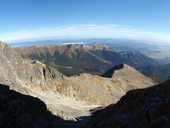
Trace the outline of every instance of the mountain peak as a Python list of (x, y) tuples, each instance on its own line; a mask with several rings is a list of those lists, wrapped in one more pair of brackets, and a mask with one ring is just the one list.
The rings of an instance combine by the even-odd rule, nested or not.
[(138, 71), (134, 68), (129, 66), (129, 65), (123, 63), (118, 65), (117, 65), (112, 68), (102, 75), (104, 77), (106, 77), (111, 78), (115, 80), (115, 79), (119, 79), (119, 80), (123, 81), (124, 85), (126, 83), (128, 85), (127, 88), (132, 87), (137, 88), (135, 87), (136, 85), (140, 86), (138, 88), (145, 87), (145, 85), (153, 85), (155, 83), (156, 85), (156, 82), (155, 82), (148, 77), (144, 75)]
[(68, 48), (73, 49), (85, 49), (88, 50), (86, 49), (91, 50), (100, 50), (113, 51), (112, 48), (109, 47), (109, 46), (102, 44), (96, 44), (92, 45), (86, 44), (68, 44), (64, 45), (58, 46), (59, 48), (62, 47), (60, 48), (65, 47), (68, 49)]
[(5, 44), (7, 44), (5, 42), (1, 41), (0, 40), (0, 45)]
[(122, 64), (119, 64), (115, 66), (106, 72), (101, 76), (106, 77), (107, 77), (111, 78), (115, 71), (122, 69), (129, 68), (133, 68), (124, 63), (120, 63)]
[(91, 47), (95, 50), (101, 50), (112, 51), (114, 50), (107, 45), (103, 44), (96, 44)]
[(0, 48), (3, 49), (3, 48), (8, 46), (9, 48), (9, 45), (7, 43), (0, 41)]

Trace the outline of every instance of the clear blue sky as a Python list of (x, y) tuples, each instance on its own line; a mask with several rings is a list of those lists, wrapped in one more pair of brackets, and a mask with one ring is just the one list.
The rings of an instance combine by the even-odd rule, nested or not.
[[(148, 33), (146, 32), (153, 33), (166, 34), (166, 38), (170, 33), (170, 0), (0, 0), (0, 34), (4, 35), (1, 37), (0, 35), (0, 40), (4, 38), (6, 41), (6, 36), (10, 33), (15, 34), (20, 32), (18, 31), (28, 31), (26, 34), (37, 31), (37, 35), (42, 30), (43, 32), (45, 28), (50, 28), (50, 29), (62, 26), (67, 26), (67, 27), (71, 26), (84, 25), (96, 25), (101, 26), (106, 25), (118, 25), (125, 29), (128, 25), (132, 27), (138, 31)], [(41, 33), (43, 37), (45, 35)]]

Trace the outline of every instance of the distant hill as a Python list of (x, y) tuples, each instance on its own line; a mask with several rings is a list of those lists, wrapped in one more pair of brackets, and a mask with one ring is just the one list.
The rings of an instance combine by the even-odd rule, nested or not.
[(15, 50), (24, 58), (29, 58), (33, 60), (39, 60), (56, 68), (61, 72), (66, 75), (69, 76), (82, 73), (90, 73), (94, 74), (101, 75), (108, 70), (114, 66), (118, 64), (125, 63), (137, 69), (142, 71), (143, 67), (150, 66), (154, 66), (158, 65), (158, 63), (152, 59), (140, 53), (136, 52), (119, 52), (115, 51), (106, 45), (94, 45), (74, 44), (67, 44), (69, 45), (51, 46), (32, 47), (24, 48), (16, 48)]
[(164, 81), (169, 79), (170, 73), (170, 64), (167, 64), (163, 65), (155, 67), (145, 67), (146, 69), (145, 70), (145, 74), (148, 76), (150, 76), (154, 78), (159, 78), (160, 81)]

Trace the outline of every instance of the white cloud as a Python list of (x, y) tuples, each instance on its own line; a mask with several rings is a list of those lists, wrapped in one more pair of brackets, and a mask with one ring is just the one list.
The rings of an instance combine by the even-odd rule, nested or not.
[(170, 43), (170, 36), (168, 35), (150, 32), (145, 32), (138, 30), (131, 26), (122, 26), (114, 24), (106, 25), (87, 24), (83, 25), (79, 25), (67, 26), (62, 26), (51, 28), (45, 28), (33, 30), (24, 30), (15, 32), (5, 33), (0, 34), (0, 40), (7, 41), (20, 40), (31, 39), (35, 39), (56, 38), (60, 39), (67, 38), (110, 38), (135, 39), (144, 40), (148, 40), (160, 42)]

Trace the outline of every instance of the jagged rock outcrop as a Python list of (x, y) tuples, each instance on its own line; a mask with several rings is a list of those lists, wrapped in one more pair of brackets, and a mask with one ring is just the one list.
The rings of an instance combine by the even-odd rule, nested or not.
[[(0, 82), (4, 84), (10, 85), (10, 88), (19, 92), (25, 94), (37, 97), (44, 101), (48, 108), (52, 113), (61, 117), (68, 120), (70, 119), (74, 119), (81, 116), (86, 116), (90, 114), (89, 110), (97, 107), (106, 106), (112, 103), (116, 103), (127, 91), (136, 88), (143, 88), (154, 85), (156, 83), (150, 81), (149, 79), (145, 79), (145, 81), (140, 81), (139, 84), (129, 87), (129, 84), (121, 78), (123, 74), (121, 74), (114, 79), (110, 78), (101, 78), (103, 77), (87, 74), (82, 74), (78, 76), (67, 77), (58, 72), (56, 69), (46, 65), (38, 61), (25, 60), (19, 55), (8, 45), (6, 43), (0, 42), (0, 65), (1, 63), (0, 71), (1, 69), (0, 76)], [(128, 75), (132, 73), (130, 72)]]
[(1, 69), (0, 75), (0, 79), (3, 80), (12, 81), (12, 82), (24, 84), (23, 81), (26, 82), (32, 82), (35, 84), (38, 80), (57, 79), (62, 79), (64, 76), (56, 70), (51, 67), (49, 67), (42, 63), (38, 61), (32, 62), (26, 61), (28, 60), (23, 60), (20, 55), (17, 54), (10, 46), (3, 42), (0, 42), (0, 66), (1, 64), (0, 71)]
[(121, 128), (119, 127), (126, 128), (169, 128), (170, 126), (170, 83), (168, 82), (164, 82), (166, 83), (162, 84), (148, 88), (129, 91), (126, 95), (122, 97), (120, 101), (114, 105), (111, 105), (102, 110), (96, 111), (93, 115), (90, 122), (88, 122), (88, 128)]

